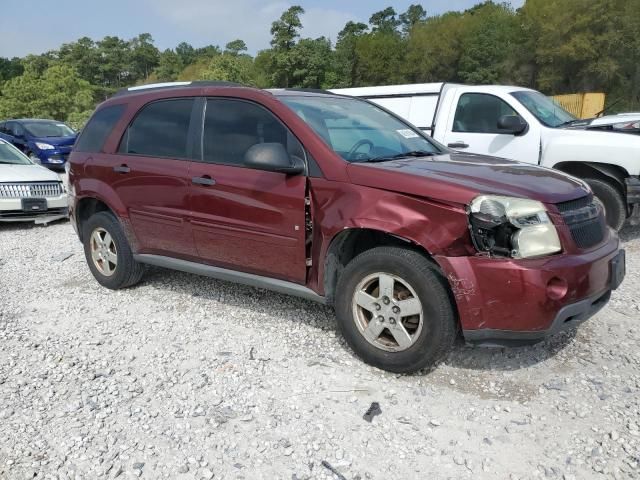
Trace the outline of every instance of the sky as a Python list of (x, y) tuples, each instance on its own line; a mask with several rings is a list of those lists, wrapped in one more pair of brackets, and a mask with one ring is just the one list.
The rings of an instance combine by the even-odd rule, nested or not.
[[(227, 42), (239, 38), (247, 43), (250, 53), (269, 47), (271, 23), (293, 4), (301, 5), (306, 12), (302, 18), (304, 37), (328, 36), (334, 42), (337, 34), (348, 20), (367, 22), (372, 13), (391, 6), (399, 13), (404, 12), (411, 3), (421, 3), (416, 0), (292, 0), (56, 0), (22, 0), (13, 12), (8, 8), (0, 9), (0, 58), (43, 53), (84, 36), (96, 39), (112, 34), (128, 40), (140, 33), (151, 33), (159, 49), (172, 48), (184, 40), (196, 47), (210, 44), (224, 46)], [(430, 16), (452, 10), (463, 10), (479, 2), (475, 0), (424, 0), (422, 4)], [(525, 0), (510, 0), (514, 7), (520, 7)]]

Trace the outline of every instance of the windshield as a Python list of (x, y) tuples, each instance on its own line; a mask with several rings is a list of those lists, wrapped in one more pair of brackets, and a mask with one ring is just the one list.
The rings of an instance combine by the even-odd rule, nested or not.
[(528, 91), (518, 91), (511, 94), (530, 111), (540, 122), (549, 127), (558, 127), (576, 120), (576, 118), (551, 99), (540, 92)]
[(1, 140), (0, 141), (0, 165), (4, 164), (23, 165), (29, 165), (33, 163), (23, 154), (17, 149), (11, 145)]
[(323, 96), (283, 96), (279, 98), (310, 126), (336, 153), (349, 162), (382, 161), (407, 156), (424, 156), (440, 153), (441, 149), (434, 143), (425, 138), (422, 133), (379, 108), (367, 102), (358, 99)]
[(31, 135), (35, 137), (66, 137), (75, 135), (74, 130), (64, 124), (59, 122), (52, 121), (50, 122), (24, 122), (22, 123), (24, 127), (29, 133)]

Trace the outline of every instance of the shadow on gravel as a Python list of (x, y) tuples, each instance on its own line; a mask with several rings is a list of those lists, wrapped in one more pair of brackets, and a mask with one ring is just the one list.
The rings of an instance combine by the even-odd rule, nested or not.
[(620, 238), (623, 242), (628, 242), (640, 238), (640, 225), (631, 225), (627, 222), (624, 227), (620, 230), (619, 234)]
[(487, 370), (510, 371), (529, 367), (552, 358), (572, 343), (577, 333), (577, 327), (554, 335), (542, 342), (529, 346), (513, 347), (505, 348), (468, 346), (460, 342), (448, 356), (444, 363), (455, 368), (478, 370)]
[(35, 224), (33, 221), (29, 222), (0, 222), (0, 232), (23, 231), (29, 230), (37, 228), (45, 228), (49, 225), (54, 225), (68, 222), (68, 219), (59, 219), (51, 222), (47, 225), (39, 224)]
[[(284, 321), (291, 321), (309, 325), (322, 331), (337, 331), (334, 310), (319, 304), (294, 297), (214, 279), (150, 266), (142, 284), (165, 291), (184, 294), (192, 297), (195, 302), (200, 299), (218, 302), (227, 307), (238, 308), (250, 311), (247, 317), (258, 318), (262, 314), (280, 318)], [(478, 370), (510, 371), (528, 367), (544, 361), (556, 355), (570, 344), (576, 336), (576, 328), (557, 334), (542, 342), (529, 346), (508, 348), (471, 347), (464, 344), (461, 339), (444, 361), (446, 365), (456, 368)], [(356, 359), (353, 353), (340, 336), (342, 346)], [(414, 375), (428, 375), (430, 371), (422, 371)]]

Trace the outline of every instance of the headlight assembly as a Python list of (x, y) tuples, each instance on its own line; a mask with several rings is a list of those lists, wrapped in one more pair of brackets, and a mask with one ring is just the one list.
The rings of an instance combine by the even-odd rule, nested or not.
[(537, 201), (526, 199), (492, 195), (483, 195), (474, 199), (469, 206), (469, 212), (470, 230), (474, 245), (478, 251), (499, 256), (518, 258), (530, 258), (548, 255), (561, 251), (560, 241), (556, 230), (549, 217), (543, 204)]
[(55, 147), (52, 145), (45, 143), (39, 142), (35, 142), (35, 146), (36, 145), (38, 149), (43, 150), (53, 150)]

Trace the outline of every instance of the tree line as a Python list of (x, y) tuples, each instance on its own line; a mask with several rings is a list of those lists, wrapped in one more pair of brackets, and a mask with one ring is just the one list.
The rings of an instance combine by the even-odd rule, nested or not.
[(222, 48), (215, 45), (196, 48), (185, 42), (163, 52), (157, 48), (151, 35), (145, 32), (129, 40), (110, 35), (98, 41), (85, 37), (43, 54), (9, 59), (0, 57), (0, 118), (50, 117), (81, 127), (97, 103), (124, 87), (151, 82), (186, 80), (224, 80), (260, 87), (328, 88), (443, 81), (477, 84), (515, 84), (531, 87), (549, 94), (604, 91), (613, 110), (640, 109), (640, 0), (527, 0), (521, 9), (514, 10), (508, 4), (486, 1), (464, 11), (432, 15), (420, 4), (411, 5), (405, 12), (397, 12), (392, 6), (373, 13), (367, 24), (349, 21), (335, 38), (301, 38), (303, 7), (293, 5), (271, 24), (271, 46), (251, 56), (243, 39), (232, 40)]

